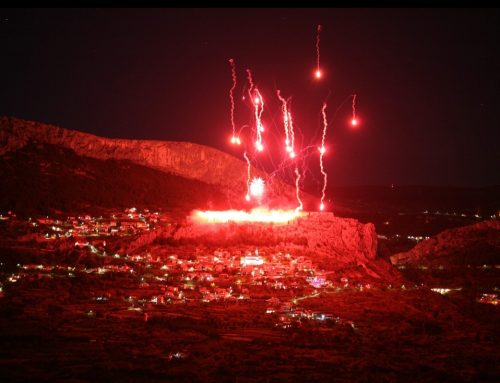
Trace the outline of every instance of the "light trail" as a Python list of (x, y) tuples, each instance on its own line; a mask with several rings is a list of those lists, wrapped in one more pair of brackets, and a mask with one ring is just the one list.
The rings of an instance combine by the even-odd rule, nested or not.
[(252, 101), (254, 108), (254, 112), (256, 127), (256, 137), (255, 146), (257, 151), (263, 151), (264, 147), (262, 141), (262, 136), (261, 134), (264, 130), (261, 119), (262, 114), (264, 106), (264, 101), (259, 91), (255, 86), (253, 80), (251, 70), (247, 68), (247, 75), (248, 81), (250, 86), (248, 92), (249, 96)]
[(248, 202), (250, 199), (250, 176), (251, 166), (250, 161), (248, 157), (246, 152), (244, 152), (243, 155), (247, 163), (247, 183), (246, 181), (247, 187), (247, 193), (245, 197), (245, 198)]
[(352, 114), (351, 125), (353, 126), (357, 126), (358, 122), (358, 121), (356, 118), (356, 94), (353, 94), (352, 103)]
[(323, 176), (324, 181), (323, 182), (322, 195), (320, 205), (320, 210), (324, 210), (325, 208), (324, 202), (327, 183), (327, 174), (324, 169), (323, 158), (326, 151), (325, 145), (325, 141), (327, 129), (328, 125), (326, 115), (326, 109), (327, 105), (325, 101), (321, 111), (323, 119), (323, 125), (322, 144), (319, 149), (320, 153), (320, 166), (321, 172)]
[(316, 67), (315, 76), (318, 80), (319, 79), (322, 77), (322, 73), (320, 67), (320, 33), (322, 28), (321, 25), (317, 25), (316, 43), (317, 63)]
[(297, 167), (295, 167), (295, 171), (296, 179), (295, 183), (296, 187), (296, 195), (299, 205), (295, 210), (297, 213), (303, 210), (303, 204), (301, 199), (300, 198), (299, 189), (299, 185), (300, 179), (301, 177)]
[(235, 63), (232, 57), (229, 61), (231, 67), (232, 81), (232, 86), (229, 91), (229, 95), (231, 107), (230, 112), (230, 117), (232, 129), (231, 143), (234, 144), (240, 145), (241, 141), (239, 137), (236, 133), (236, 129), (234, 119), (234, 111), (235, 107), (234, 96), (234, 91), (236, 87), (237, 83)]

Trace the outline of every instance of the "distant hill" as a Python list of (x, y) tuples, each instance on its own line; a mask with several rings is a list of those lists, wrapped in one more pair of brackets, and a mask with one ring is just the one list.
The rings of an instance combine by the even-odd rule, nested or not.
[(447, 230), (427, 240), (421, 242), (408, 252), (399, 253), (390, 257), (391, 261), (394, 265), (399, 265), (408, 264), (415, 265), (420, 264), (437, 266), (442, 264), (449, 265), (457, 265), (464, 266), (468, 265), (479, 266), (485, 264), (498, 264), (500, 260), (500, 220), (490, 220), (463, 227)]

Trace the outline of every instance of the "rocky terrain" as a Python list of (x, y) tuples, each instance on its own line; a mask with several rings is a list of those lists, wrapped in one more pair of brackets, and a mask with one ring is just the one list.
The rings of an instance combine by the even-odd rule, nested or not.
[[(125, 160), (141, 165), (186, 178), (196, 180), (219, 187), (227, 191), (231, 200), (240, 201), (246, 192), (246, 178), (247, 170), (245, 162), (233, 156), (210, 147), (186, 142), (116, 139), (111, 139), (45, 124), (6, 117), (0, 117), (0, 155), (11, 153), (23, 148), (31, 142), (52, 145), (63, 148), (70, 149), (80, 156), (103, 160)], [(266, 192), (269, 205), (275, 203), (283, 207), (287, 204), (296, 207), (295, 188), (252, 167), (251, 172), (253, 176), (262, 176), (268, 185)]]
[(427, 240), (420, 242), (413, 248), (406, 252), (396, 254), (390, 257), (391, 261), (394, 265), (416, 264), (435, 265), (441, 264), (452, 265), (465, 265), (480, 266), (484, 264), (495, 264), (499, 262), (500, 258), (500, 220), (489, 220), (463, 227), (446, 230), (439, 234)]

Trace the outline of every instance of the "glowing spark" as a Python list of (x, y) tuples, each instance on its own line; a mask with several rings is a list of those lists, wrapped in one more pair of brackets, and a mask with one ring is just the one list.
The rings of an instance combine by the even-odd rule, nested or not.
[(234, 120), (234, 110), (235, 106), (234, 97), (233, 93), (236, 87), (237, 83), (235, 64), (234, 59), (230, 58), (229, 62), (231, 66), (232, 82), (232, 86), (229, 91), (230, 102), (231, 104), (230, 117), (232, 128), (232, 132), (231, 143), (240, 145), (241, 143), (240, 139), (239, 138), (236, 134), (236, 130)]
[(322, 75), (320, 68), (320, 39), (321, 25), (318, 25), (317, 28), (316, 40), (316, 44), (317, 62), (315, 75), (317, 79), (320, 79)]
[(319, 150), (320, 150), (320, 167), (324, 180), (323, 184), (321, 201), (320, 206), (320, 210), (324, 210), (325, 205), (324, 204), (325, 194), (327, 183), (327, 174), (324, 169), (323, 162), (323, 156), (326, 151), (325, 147), (325, 143), (326, 133), (328, 125), (326, 115), (326, 109), (327, 105), (325, 101), (322, 108), (323, 126), (322, 144)]
[(295, 210), (278, 210), (254, 209), (250, 213), (243, 211), (232, 210), (224, 211), (202, 211), (196, 210), (192, 212), (191, 217), (195, 222), (202, 223), (208, 223), (213, 224), (217, 223), (238, 222), (246, 223), (249, 222), (260, 222), (284, 224), (304, 215), (305, 214)]
[(352, 104), (352, 117), (351, 124), (352, 126), (356, 126), (358, 123), (357, 119), (356, 118), (356, 104), (355, 106), (356, 100), (356, 94), (353, 95)]
[(303, 209), (303, 204), (300, 198), (299, 191), (299, 185), (300, 179), (301, 177), (297, 167), (295, 167), (296, 183), (295, 181), (296, 189), (296, 195), (299, 205), (295, 210), (297, 213)]
[(261, 118), (263, 111), (264, 105), (264, 101), (258, 89), (254, 85), (251, 71), (247, 68), (247, 75), (248, 81), (250, 86), (248, 91), (250, 98), (250, 100), (254, 99), (254, 112), (256, 124), (256, 148), (259, 152), (263, 150), (262, 137), (261, 132), (263, 132), (264, 128), (262, 124)]
[(260, 199), (263, 195), (264, 191), (264, 181), (262, 178), (258, 177), (254, 177), (250, 185), (250, 194), (255, 197)]
[(245, 198), (248, 202), (250, 199), (250, 174), (251, 166), (250, 161), (248, 157), (246, 152), (244, 152), (243, 155), (246, 160), (247, 164), (247, 193), (245, 197)]

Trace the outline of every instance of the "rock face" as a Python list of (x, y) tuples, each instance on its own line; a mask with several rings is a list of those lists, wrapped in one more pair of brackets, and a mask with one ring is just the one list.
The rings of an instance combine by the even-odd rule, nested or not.
[(423, 263), (471, 264), (476, 265), (493, 262), (498, 263), (500, 260), (500, 221), (496, 220), (490, 220), (459, 228), (447, 230), (427, 240), (421, 242), (408, 252), (399, 253), (391, 256), (391, 262), (395, 265)]
[[(74, 150), (79, 155), (104, 160), (110, 159), (121, 160), (127, 160), (166, 172), (220, 186), (230, 191), (241, 198), (246, 189), (246, 163), (235, 157), (218, 150), (205, 146), (187, 142), (117, 139), (111, 139), (49, 125), (7, 117), (0, 117), (0, 155), (22, 148), (30, 142), (35, 142), (60, 146)], [(295, 188), (277, 179), (269, 179), (265, 173), (252, 167), (251, 173), (267, 179), (269, 196), (271, 200), (276, 199), (281, 203), (294, 200)]]
[(363, 224), (354, 219), (339, 218), (330, 213), (309, 213), (287, 224), (267, 224), (262, 223), (240, 224), (231, 223), (221, 224), (209, 224), (189, 223), (180, 227), (172, 236), (177, 240), (197, 240), (206, 241), (216, 244), (229, 244), (234, 243), (261, 246), (281, 246), (309, 253), (316, 258), (330, 259), (335, 267), (358, 266), (376, 258), (377, 244), (377, 238), (374, 225), (370, 223)]

